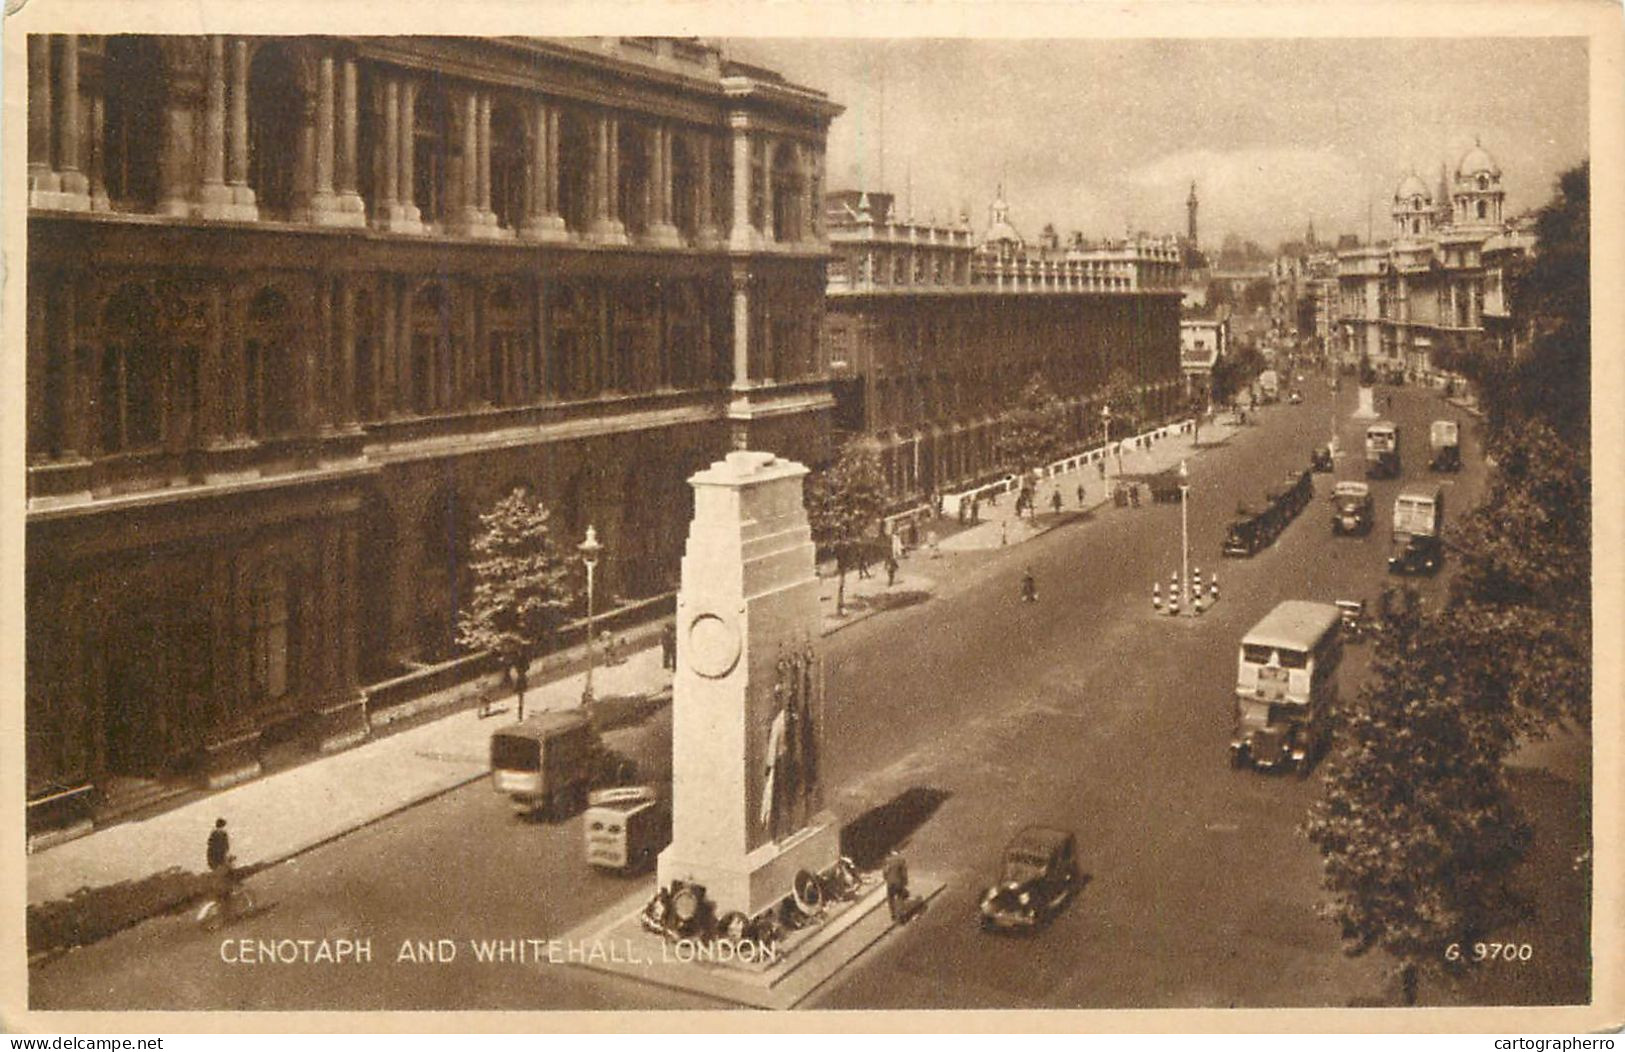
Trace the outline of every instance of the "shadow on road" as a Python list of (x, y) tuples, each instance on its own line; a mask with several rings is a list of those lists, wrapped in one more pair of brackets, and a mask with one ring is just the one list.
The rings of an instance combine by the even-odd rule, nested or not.
[(918, 787), (912, 787), (885, 803), (871, 809), (845, 825), (841, 832), (841, 853), (851, 859), (859, 869), (877, 869), (888, 852), (897, 847), (924, 824), (951, 794), (942, 790)]

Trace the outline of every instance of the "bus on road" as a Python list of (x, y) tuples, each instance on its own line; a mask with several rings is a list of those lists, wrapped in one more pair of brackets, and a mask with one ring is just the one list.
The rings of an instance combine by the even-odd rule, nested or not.
[(1328, 743), (1332, 715), (1338, 696), (1336, 673), (1342, 657), (1341, 614), (1334, 604), (1290, 599), (1279, 604), (1242, 638), (1235, 691), (1236, 729), (1230, 748), (1232, 766), (1268, 769), (1291, 769), (1305, 776)]

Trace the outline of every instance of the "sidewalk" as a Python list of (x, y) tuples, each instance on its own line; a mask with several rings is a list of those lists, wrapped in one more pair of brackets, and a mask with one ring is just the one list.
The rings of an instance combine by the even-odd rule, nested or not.
[[(251, 868), (276, 863), (487, 775), (490, 733), (515, 719), (517, 707), (511, 694), (494, 705), (502, 714), (481, 720), (475, 707), (466, 707), (415, 726), (211, 794), (146, 819), (115, 824), (28, 856), (28, 902), (32, 906), (59, 900), (79, 891), (141, 880), (173, 868), (192, 874), (204, 871), (204, 844), (217, 816), (227, 819), (238, 864)], [(902, 571), (888, 588), (883, 567), (875, 567), (870, 578), (847, 575), (847, 616), (835, 617), (835, 577), (819, 578), (825, 634), (901, 603), (916, 601), (935, 590), (934, 582), (916, 573)], [(631, 651), (621, 663), (594, 669), (594, 692), (597, 697), (646, 696), (668, 688), (672, 673), (662, 668), (660, 648), (656, 645)], [(586, 675), (576, 672), (533, 685), (526, 693), (526, 714), (578, 707)], [(452, 706), (469, 691), (461, 685), (416, 704), (421, 709)], [(580, 665), (568, 655), (540, 667)]]
[[(1015, 513), (1015, 494), (1004, 495), (996, 502), (979, 502), (980, 523), (943, 540), (938, 547), (944, 552), (994, 549), (1019, 544), (1108, 503), (1118, 479), (1149, 475), (1176, 468), (1182, 460), (1195, 457), (1201, 450), (1227, 442), (1238, 429), (1232, 422), (1215, 420), (1203, 424), (1198, 432), (1199, 444), (1188, 434), (1169, 435), (1146, 448), (1132, 449), (1120, 457), (1107, 457), (1104, 478), (1095, 465), (1040, 480), (1036, 495), (1036, 516), (1019, 518)], [(1062, 500), (1060, 513), (1054, 512), (1053, 495), (1059, 489)], [(1081, 504), (1077, 497), (1080, 485), (1085, 493)]]

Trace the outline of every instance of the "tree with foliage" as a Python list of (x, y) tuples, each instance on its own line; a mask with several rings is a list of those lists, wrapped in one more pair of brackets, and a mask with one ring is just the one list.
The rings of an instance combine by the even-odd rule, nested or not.
[[(471, 600), (459, 614), (459, 643), (470, 650), (492, 653), (505, 669), (524, 669), (563, 622), (577, 594), (570, 583), (574, 562), (561, 552), (551, 536), (550, 510), (521, 487), (501, 499), (488, 512), (480, 516), (481, 529), (472, 542), (473, 556), (470, 568), (474, 582)], [(523, 718), (523, 696), (521, 692), (518, 711)]]
[(1214, 366), (1212, 377), (1213, 396), (1215, 404), (1230, 404), (1264, 368), (1264, 361), (1261, 352), (1253, 345), (1234, 343)]
[(1143, 395), (1133, 378), (1126, 370), (1120, 368), (1113, 371), (1109, 378), (1104, 395), (1104, 404), (1111, 409), (1111, 429), (1114, 434), (1131, 434), (1138, 430), (1144, 411)]
[(1064, 443), (1066, 424), (1065, 408), (1043, 375), (1035, 372), (1020, 392), (1013, 407), (1004, 415), (997, 441), (997, 450), (1001, 461), (1024, 476), (1033, 469), (1048, 463), (1059, 456)]
[(812, 476), (807, 485), (806, 503), (811, 531), (816, 545), (836, 558), (838, 575), (837, 614), (844, 614), (844, 587), (847, 570), (860, 555), (864, 545), (871, 543), (888, 500), (888, 488), (878, 446), (873, 441), (859, 438), (848, 442), (832, 465)]
[(1499, 713), (1509, 735), (1539, 735), (1555, 720), (1568, 718), (1588, 724), (1591, 711), (1592, 670), (1590, 480), (1588, 447), (1566, 439), (1540, 419), (1527, 419), (1488, 443), (1496, 464), (1485, 500), (1460, 519), (1448, 537), (1461, 559), (1444, 618), (1451, 630), (1451, 646), (1471, 687), (1463, 694), (1476, 707)]
[(1336, 714), (1336, 749), (1328, 761), (1325, 795), (1312, 805), (1305, 832), (1324, 857), (1324, 885), (1333, 897), (1326, 913), (1340, 926), (1346, 951), (1354, 956), (1378, 947), (1397, 958), (1406, 1004), (1414, 1004), (1421, 973), (1447, 964), (1450, 944), (1469, 945), (1518, 905), (1509, 883), (1510, 872), (1527, 850), (1531, 832), (1510, 799), (1502, 765), (1506, 745), (1496, 726), (1464, 705), (1449, 630), (1423, 613), (1415, 591), (1407, 591), (1406, 601), (1387, 615), (1374, 658), (1375, 679)]

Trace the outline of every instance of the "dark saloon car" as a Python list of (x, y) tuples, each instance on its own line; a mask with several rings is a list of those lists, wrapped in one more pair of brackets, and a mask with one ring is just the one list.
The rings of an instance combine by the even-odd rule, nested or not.
[(1002, 871), (998, 882), (985, 891), (980, 902), (981, 924), (984, 930), (1033, 930), (1048, 922), (1074, 895), (1080, 884), (1076, 855), (1076, 839), (1073, 833), (1047, 827), (1031, 826), (1019, 833), (1006, 848)]

